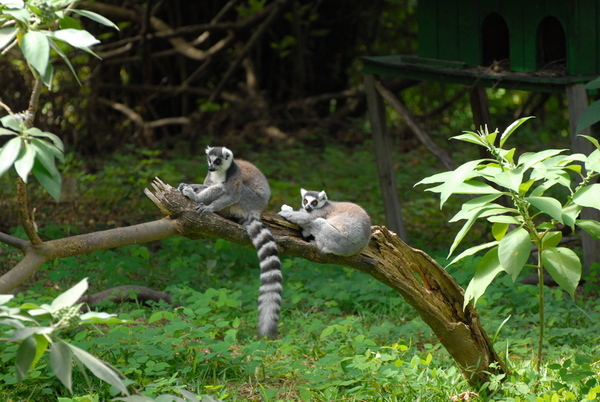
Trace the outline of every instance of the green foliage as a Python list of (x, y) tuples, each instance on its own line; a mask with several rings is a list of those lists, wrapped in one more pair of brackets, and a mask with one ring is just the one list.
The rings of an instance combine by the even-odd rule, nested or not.
[(123, 394), (128, 394), (127, 388), (116, 372), (104, 363), (87, 352), (80, 348), (67, 342), (59, 336), (61, 332), (81, 325), (122, 323), (123, 321), (110, 314), (94, 312), (80, 313), (81, 304), (76, 303), (87, 289), (87, 278), (77, 284), (54, 299), (51, 304), (43, 304), (25, 303), (18, 307), (10, 307), (6, 305), (15, 296), (9, 295), (0, 295), (0, 323), (14, 328), (6, 342), (21, 342), (15, 357), (17, 381), (23, 381), (26, 377), (29, 370), (34, 369), (47, 348), (50, 347), (50, 365), (55, 375), (67, 389), (72, 392), (72, 368), (73, 362), (84, 366), (92, 372), (95, 376), (119, 389)]
[[(600, 172), (600, 145), (596, 139), (586, 137), (598, 148), (588, 156), (581, 154), (561, 155), (565, 150), (549, 149), (535, 153), (524, 153), (517, 157), (515, 148), (509, 149), (502, 148), (515, 130), (529, 118), (523, 118), (514, 122), (498, 137), (498, 131), (488, 132), (487, 127), (477, 132), (468, 132), (452, 138), (484, 147), (494, 158), (478, 159), (467, 162), (451, 172), (440, 173), (421, 180), (418, 184), (439, 184), (427, 190), (440, 194), (440, 208), (452, 194), (467, 194), (479, 196), (465, 202), (459, 212), (450, 221), (466, 220), (450, 248), (449, 256), (454, 252), (477, 219), (484, 219), (492, 224), (492, 231), (495, 241), (470, 247), (452, 260), (451, 264), (480, 251), (489, 249), (481, 260), (465, 293), (465, 307), (472, 299), (475, 304), (496, 276), (504, 270), (515, 282), (529, 259), (532, 244), (538, 253), (538, 262), (532, 265), (537, 269), (540, 286), (540, 336), (538, 354), (540, 359), (543, 336), (543, 277), (546, 270), (557, 283), (573, 297), (581, 276), (581, 263), (575, 252), (567, 248), (558, 246), (562, 235), (560, 228), (567, 225), (574, 231), (576, 225), (598, 239), (600, 223), (587, 220), (577, 220), (583, 207), (600, 208), (600, 185), (591, 183)], [(567, 189), (562, 201), (548, 195), (555, 186)], [(494, 201), (505, 196), (513, 205), (505, 206)], [(579, 178), (572, 183), (570, 173), (576, 174)]]
[[(47, 87), (51, 86), (54, 69), (50, 62), (52, 51), (63, 59), (77, 80), (77, 75), (67, 55), (63, 49), (65, 44), (95, 55), (89, 48), (99, 42), (95, 37), (81, 27), (78, 21), (69, 15), (78, 15), (117, 29), (115, 25), (107, 19), (93, 12), (68, 8), (75, 1), (67, 0), (33, 0), (26, 2), (19, 0), (6, 0), (0, 2), (0, 43), (0, 52), (18, 45), (37, 83), (40, 79)], [(7, 105), (1, 104), (10, 114), (3, 117), (0, 122), (6, 128), (0, 129), (0, 136), (7, 135), (14, 136), (0, 150), (0, 177), (13, 166), (22, 180), (26, 183), (30, 172), (57, 202), (60, 195), (61, 177), (55, 165), (55, 158), (64, 162), (64, 148), (61, 140), (54, 134), (32, 127), (33, 118), (38, 106), (40, 88), (33, 88), (31, 98), (30, 109), (22, 114), (14, 114)]]

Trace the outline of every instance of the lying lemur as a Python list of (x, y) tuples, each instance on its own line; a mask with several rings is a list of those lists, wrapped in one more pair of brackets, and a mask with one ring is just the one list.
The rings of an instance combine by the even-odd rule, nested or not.
[(309, 238), (314, 236), (314, 242), (321, 251), (338, 255), (347, 256), (356, 254), (362, 251), (369, 242), (371, 234), (371, 223), (370, 218), (363, 208), (354, 203), (329, 201), (325, 192), (309, 191), (301, 188), (302, 204), (302, 209), (294, 211), (292, 207), (284, 204), (278, 214), (287, 220), (300, 226), (304, 237)]

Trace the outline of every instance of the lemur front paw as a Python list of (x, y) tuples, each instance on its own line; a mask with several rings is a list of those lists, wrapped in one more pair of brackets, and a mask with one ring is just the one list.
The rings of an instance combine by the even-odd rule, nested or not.
[(200, 202), (194, 209), (196, 209), (194, 210), (200, 214), (202, 214), (205, 212), (213, 212), (213, 209), (209, 206), (205, 205), (205, 204)]
[(190, 199), (195, 201), (196, 199), (196, 194), (191, 186), (185, 183), (180, 183), (178, 187), (178, 190), (186, 197)]
[(286, 212), (293, 211), (293, 208), (290, 206), (286, 204), (283, 204), (281, 207), (281, 211)]

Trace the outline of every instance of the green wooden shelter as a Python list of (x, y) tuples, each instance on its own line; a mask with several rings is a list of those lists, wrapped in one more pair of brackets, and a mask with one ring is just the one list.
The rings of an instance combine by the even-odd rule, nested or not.
[[(471, 103), (476, 126), (490, 123), (485, 87), (513, 89), (547, 93), (567, 93), (570, 120), (572, 151), (588, 153), (592, 150), (587, 142), (577, 137), (575, 130), (577, 120), (588, 104), (587, 94), (582, 85), (600, 75), (600, 0), (418, 0), (419, 50), (417, 55), (388, 55), (363, 58), (364, 77), (387, 226), (405, 238), (385, 120), (380, 77), (387, 76), (464, 85), (470, 88)], [(583, 234), (584, 264), (600, 260), (599, 242)], [(598, 219), (598, 216), (583, 216), (587, 219)], [(582, 133), (589, 134), (589, 129)]]

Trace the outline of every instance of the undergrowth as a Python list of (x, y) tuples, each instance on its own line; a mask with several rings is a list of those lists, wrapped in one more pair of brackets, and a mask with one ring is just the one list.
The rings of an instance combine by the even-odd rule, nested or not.
[[(481, 389), (470, 388), (453, 361), (430, 330), (397, 293), (365, 274), (344, 267), (314, 264), (298, 258), (283, 258), (284, 288), (281, 339), (274, 341), (257, 340), (255, 334), (259, 273), (255, 251), (217, 239), (193, 241), (181, 237), (48, 262), (13, 300), (14, 304), (47, 302), (85, 277), (89, 277), (90, 293), (125, 284), (141, 285), (171, 293), (174, 304), (156, 303), (148, 305), (102, 303), (98, 308), (132, 321), (126, 325), (99, 325), (65, 333), (73, 343), (109, 363), (125, 375), (137, 391), (152, 397), (182, 389), (228, 401), (445, 401), (469, 391), (473, 401), (592, 401), (600, 391), (600, 306), (596, 289), (589, 280), (598, 274), (593, 266), (588, 282), (578, 290), (574, 302), (561, 290), (546, 288), (548, 325), (545, 364), (540, 374), (534, 370), (530, 353), (536, 338), (537, 303), (535, 286), (515, 285), (504, 279), (495, 281), (477, 303), (482, 322), (495, 347), (512, 372), (505, 376), (495, 376)], [(367, 143), (366, 148), (349, 152), (327, 146), (320, 154), (299, 148), (300, 156), (261, 166), (271, 181), (274, 196), (269, 211), (299, 199), (299, 187), (327, 190), (331, 197), (359, 202), (371, 213), (375, 224), (384, 224), (372, 154)], [(74, 216), (83, 220), (87, 206), (94, 202), (95, 219), (109, 213), (112, 220), (127, 214), (131, 208), (144, 212), (136, 217), (161, 218), (140, 193), (156, 175), (175, 186), (179, 181), (199, 181), (205, 172), (203, 160), (166, 162), (151, 152), (140, 152), (137, 157), (118, 157), (103, 169), (80, 176), (81, 198)], [(0, 393), (3, 401), (109, 401), (117, 391), (77, 370), (74, 376), (74, 396), (61, 386), (44, 357), (26, 380), (17, 384), (14, 363), (17, 346), (1, 343), (0, 348)], [(446, 250), (451, 240), (446, 223), (453, 210), (440, 212), (435, 198), (413, 190), (402, 195), (411, 244), (436, 257)], [(479, 259), (471, 256), (448, 270), (465, 288)], [(40, 226), (43, 239), (64, 237), (84, 230), (78, 225), (45, 225)], [(426, 154), (395, 156), (404, 164), (422, 156), (418, 163), (430, 163), (419, 176), (424, 178), (434, 167)], [(0, 266), (12, 267), (20, 256), (0, 244)], [(301, 178), (294, 176), (306, 166), (323, 166), (322, 170)], [(87, 222), (96, 229), (128, 222)], [(412, 187), (415, 178), (400, 176), (402, 188)], [(141, 169), (128, 176), (141, 159)], [(5, 202), (8, 191), (6, 186), (0, 193)], [(24, 238), (20, 228), (11, 232)], [(256, 161), (250, 151), (246, 158)]]

